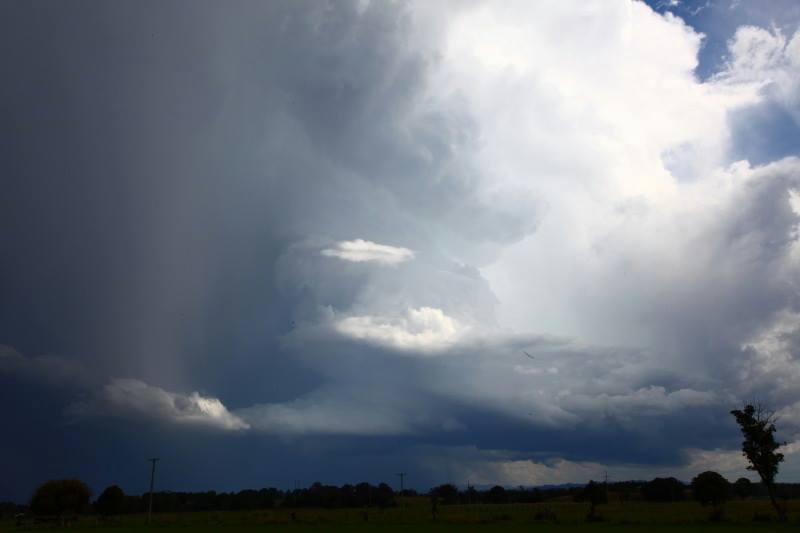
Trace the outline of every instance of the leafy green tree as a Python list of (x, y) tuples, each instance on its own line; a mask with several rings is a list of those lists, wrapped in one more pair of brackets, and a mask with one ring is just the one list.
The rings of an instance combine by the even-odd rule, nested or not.
[(785, 457), (776, 450), (783, 444), (776, 442), (774, 435), (776, 431), (774, 413), (758, 405), (746, 404), (743, 409), (732, 410), (731, 413), (740, 427), (744, 440), (742, 444), (743, 454), (750, 463), (748, 469), (757, 472), (766, 488), (773, 506), (777, 513), (780, 521), (786, 521), (786, 512), (776, 499), (775, 488), (775, 477), (778, 472), (779, 465)]
[(30, 504), (31, 511), (36, 515), (43, 516), (55, 516), (63, 520), (68, 515), (77, 516), (88, 508), (91, 492), (84, 482), (77, 479), (66, 479), (62, 480), (49, 480), (36, 489)]
[(108, 517), (122, 513), (124, 509), (125, 499), (125, 495), (121, 488), (116, 485), (113, 485), (106, 488), (97, 499), (95, 503), (95, 509), (101, 516)]
[(691, 482), (691, 488), (694, 499), (704, 505), (710, 504), (716, 507), (728, 500), (730, 496), (731, 488), (730, 483), (722, 476), (718, 473), (713, 471), (705, 471), (694, 478)]

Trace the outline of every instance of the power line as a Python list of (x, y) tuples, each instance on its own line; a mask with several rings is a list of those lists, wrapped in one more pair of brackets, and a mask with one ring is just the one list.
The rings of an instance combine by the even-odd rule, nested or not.
[(404, 472), (400, 472), (400, 473), (395, 474), (400, 477), (400, 494), (402, 495), (404, 491), (404, 478), (408, 474)]

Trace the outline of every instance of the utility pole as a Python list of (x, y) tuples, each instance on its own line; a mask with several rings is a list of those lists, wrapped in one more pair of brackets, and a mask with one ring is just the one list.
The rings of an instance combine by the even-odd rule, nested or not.
[(152, 463), (151, 472), (150, 486), (149, 497), (148, 514), (147, 521), (148, 525), (151, 521), (152, 509), (153, 502), (154, 480), (156, 466), (156, 462), (160, 459), (158, 458), (151, 458), (147, 460)]
[(404, 478), (408, 474), (404, 472), (400, 472), (400, 473), (395, 474), (400, 477), (400, 493), (401, 497), (404, 491)]

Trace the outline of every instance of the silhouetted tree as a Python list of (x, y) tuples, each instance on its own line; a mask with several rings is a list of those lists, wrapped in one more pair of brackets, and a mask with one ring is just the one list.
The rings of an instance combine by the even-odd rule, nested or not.
[(642, 494), (644, 499), (648, 501), (656, 501), (665, 502), (680, 501), (685, 498), (685, 487), (683, 483), (673, 477), (666, 478), (656, 478), (649, 482), (645, 483), (642, 487)]
[(715, 508), (729, 499), (731, 490), (730, 483), (722, 476), (718, 473), (713, 471), (704, 471), (693, 479), (690, 484), (692, 491), (693, 498), (704, 506), (711, 503)]
[(380, 483), (377, 488), (375, 495), (375, 503), (380, 507), (388, 507), (395, 505), (394, 495), (395, 497), (394, 491), (388, 484), (384, 483)]
[(96, 511), (102, 516), (107, 517), (119, 514), (123, 512), (125, 503), (125, 495), (121, 488), (116, 485), (113, 485), (106, 488), (97, 499), (94, 506)]
[(30, 504), (31, 511), (36, 515), (45, 516), (55, 516), (62, 520), (69, 515), (76, 516), (87, 509), (91, 495), (91, 491), (85, 483), (77, 479), (66, 479), (62, 480), (49, 480), (36, 489)]
[(458, 503), (459, 492), (456, 486), (451, 484), (444, 484), (430, 490), (430, 495), (438, 497), (438, 503), (446, 505), (454, 504)]
[(607, 503), (607, 492), (604, 486), (591, 480), (580, 492), (578, 492), (574, 499), (579, 502), (586, 502), (590, 503), (590, 509), (587, 518), (590, 521), (594, 521), (598, 519), (596, 512), (596, 506), (598, 505)]
[(774, 413), (758, 405), (746, 404), (743, 409), (732, 410), (731, 413), (740, 427), (744, 440), (742, 444), (743, 454), (751, 464), (746, 468), (757, 472), (767, 490), (770, 500), (778, 515), (780, 521), (786, 521), (786, 512), (776, 499), (774, 479), (778, 472), (779, 463), (784, 459), (783, 454), (777, 452), (781, 444), (775, 441), (774, 434), (776, 430)]
[(490, 489), (486, 495), (488, 502), (495, 504), (500, 504), (508, 502), (508, 495), (506, 490), (503, 486), (495, 485)]
[(612, 492), (616, 493), (620, 502), (626, 502), (630, 500), (635, 492), (639, 490), (642, 483), (633, 481), (626, 481), (624, 482), (616, 482), (611, 484), (609, 488)]
[(369, 483), (363, 482), (356, 485), (354, 493), (355, 501), (356, 506), (362, 507), (367, 506), (372, 504), (372, 494), (373, 488)]
[(19, 513), (24, 511), (24, 507), (16, 503), (8, 501), (0, 502), (0, 519), (10, 518)]
[(733, 491), (736, 496), (742, 499), (748, 498), (752, 496), (754, 492), (754, 488), (752, 482), (747, 478), (741, 477), (735, 481), (733, 485)]

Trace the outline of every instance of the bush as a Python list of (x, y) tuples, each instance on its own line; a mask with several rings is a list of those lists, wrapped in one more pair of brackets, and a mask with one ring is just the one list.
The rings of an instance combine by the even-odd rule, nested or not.
[(54, 516), (61, 517), (65, 515), (77, 515), (83, 512), (88, 508), (91, 491), (85, 483), (77, 479), (66, 479), (62, 480), (50, 480), (37, 488), (31, 500), (30, 508), (34, 515), (43, 516)]
[(496, 504), (503, 504), (508, 503), (508, 495), (506, 490), (503, 486), (495, 485), (487, 492), (486, 496), (489, 503)]
[(95, 503), (95, 510), (101, 515), (105, 517), (121, 514), (123, 512), (125, 504), (125, 495), (121, 488), (115, 485), (113, 485), (106, 488), (100, 495)]
[(729, 482), (722, 476), (718, 473), (713, 471), (707, 471), (700, 474), (693, 479), (691, 483), (692, 492), (694, 499), (704, 505), (710, 504), (716, 507), (729, 499), (731, 490)]
[(458, 489), (455, 485), (449, 484), (444, 484), (431, 489), (430, 494), (433, 497), (438, 498), (441, 503), (445, 505), (458, 504), (459, 493)]
[(737, 479), (733, 485), (733, 490), (736, 495), (737, 496), (742, 499), (745, 499), (753, 496), (755, 489), (752, 482), (746, 478), (742, 477)]
[(663, 502), (682, 501), (685, 497), (685, 487), (683, 483), (673, 477), (667, 478), (656, 478), (649, 482), (644, 484), (642, 488), (642, 494), (644, 499), (648, 501)]

